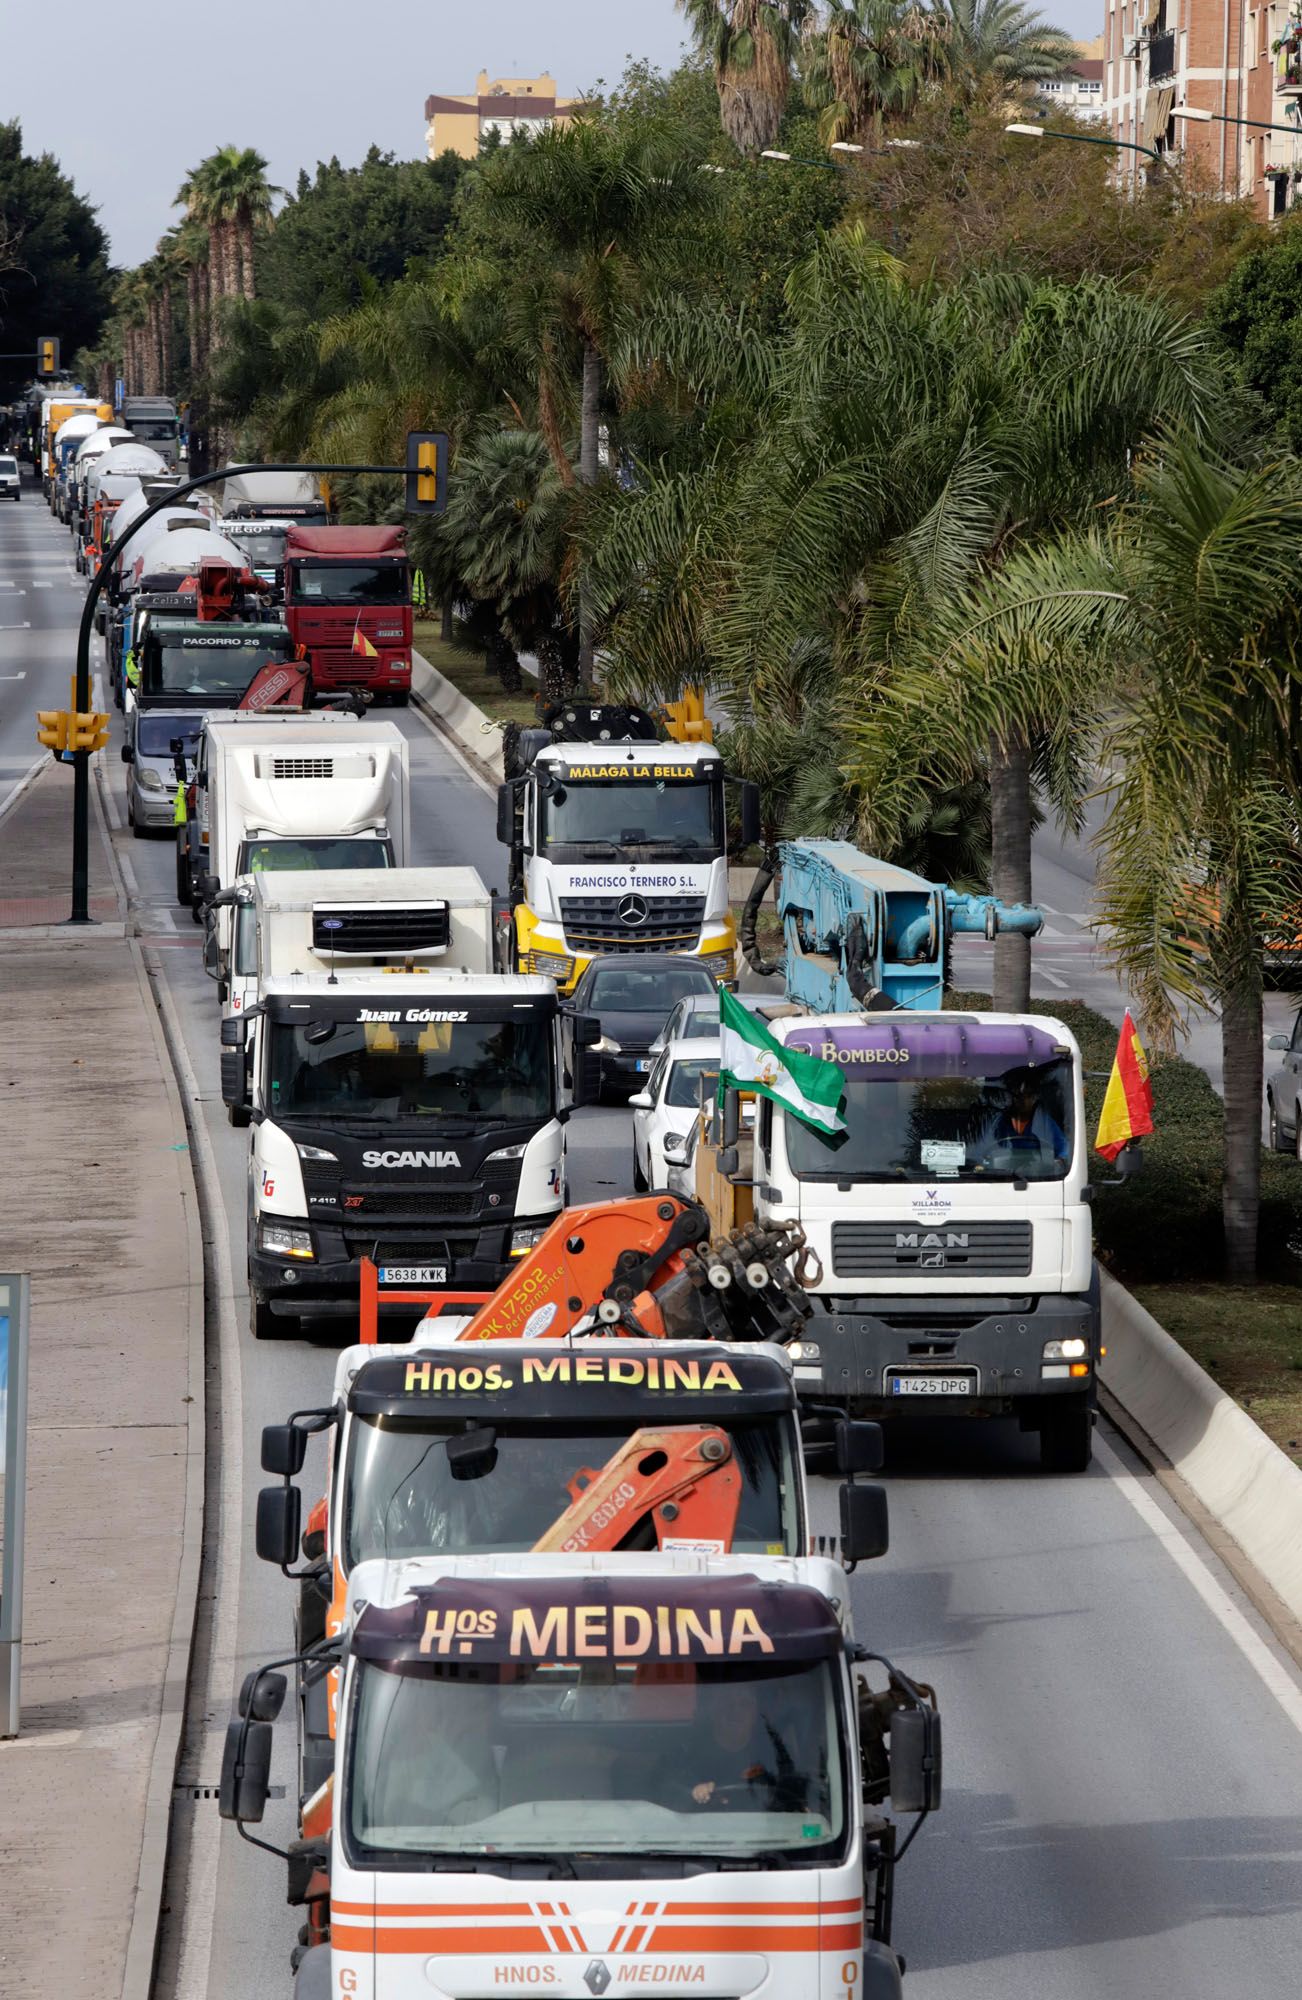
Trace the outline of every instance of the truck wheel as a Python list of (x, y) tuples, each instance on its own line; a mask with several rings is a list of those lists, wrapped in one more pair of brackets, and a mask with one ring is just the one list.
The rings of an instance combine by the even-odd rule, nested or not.
[(410, 690), (405, 690), (392, 692), (389, 697), (390, 705), (399, 708), (407, 708), (410, 704)]
[(1040, 1432), (1040, 1459), (1042, 1471), (1057, 1474), (1075, 1474), (1084, 1472), (1090, 1465), (1092, 1450), (1093, 1411), (1084, 1400), (1075, 1400), (1045, 1411)]
[(860, 1991), (862, 2000), (903, 2000), (904, 1989), (900, 1962), (894, 1951), (876, 1939), (867, 1939), (864, 1946), (863, 1981)]
[(184, 853), (178, 842), (176, 861), (176, 898), (178, 905), (185, 907), (191, 905), (190, 866), (188, 856)]
[(251, 1122), (251, 1109), (247, 1106), (227, 1106), (227, 1113), (229, 1121), (232, 1127), (239, 1129), (247, 1128)]

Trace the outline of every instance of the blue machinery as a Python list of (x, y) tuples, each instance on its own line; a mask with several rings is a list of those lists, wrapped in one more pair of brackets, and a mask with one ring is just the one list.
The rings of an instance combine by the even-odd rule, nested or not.
[[(1033, 906), (1004, 904), (996, 897), (964, 895), (862, 852), (844, 841), (806, 840), (781, 843), (777, 912), (783, 928), (786, 996), (817, 1014), (858, 1012), (877, 990), (898, 1007), (915, 1010), (939, 1009), (943, 1003), (949, 937), (958, 932), (992, 938), (1001, 930), (1034, 937), (1043, 928), (1043, 914)], [(743, 941), (752, 964), (754, 918), (768, 879), (762, 870), (743, 923)]]

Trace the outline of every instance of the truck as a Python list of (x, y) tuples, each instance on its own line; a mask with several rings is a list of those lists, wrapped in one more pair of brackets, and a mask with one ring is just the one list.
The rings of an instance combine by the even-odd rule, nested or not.
[(54, 434), (51, 453), (53, 472), (52, 508), (60, 521), (67, 520), (67, 499), (73, 463), (81, 443), (102, 428), (102, 421), (96, 411), (83, 411), (65, 419)]
[(80, 547), (80, 523), (86, 509), (86, 484), (91, 469), (97, 459), (117, 445), (132, 442), (131, 434), (123, 428), (110, 424), (100, 426), (80, 441), (74, 453), (69, 470), (64, 519), (79, 551)]
[(217, 502), (223, 521), (291, 520), (301, 525), (325, 525), (329, 518), (328, 506), (314, 476), (306, 473), (275, 471), (248, 465), (234, 472), (222, 484)]
[(797, 1381), (812, 1396), (838, 1398), (858, 1414), (897, 1419), (918, 1413), (1013, 1417), (1037, 1434), (1046, 1471), (1082, 1471), (1089, 1464), (1101, 1334), (1098, 1279), (1093, 1258), (1081, 1055), (1070, 1029), (1052, 1015), (945, 1012), (940, 1005), (951, 926), (1038, 928), (1039, 913), (988, 898), (964, 899), (838, 843), (792, 842), (782, 846), (781, 903), (787, 996), (760, 1011), (777, 1045), (837, 1064), (844, 1086), (841, 1129), (821, 1130), (762, 1093), (747, 1129), (733, 1091), (695, 1150), (696, 1192), (720, 1227), (742, 1216), (799, 1222), (815, 1263), (806, 1281), (818, 1310), (793, 1343)]
[(287, 531), (284, 554), (284, 616), (293, 640), (309, 663), (315, 688), (359, 687), (376, 699), (405, 707), (409, 699), (413, 637), (410, 563), (402, 527), (307, 526), (292, 522)]
[(83, 500), (79, 508), (75, 565), (81, 572), (91, 577), (96, 574), (107, 544), (107, 528), (112, 515), (125, 498), (140, 488), (146, 478), (166, 473), (164, 462), (154, 450), (133, 440), (115, 445), (92, 462), (86, 476)]
[[(813, 1553), (801, 1423), (788, 1357), (775, 1343), (591, 1341), (558, 1352), (529, 1341), (493, 1341), (468, 1354), (446, 1347), (450, 1314), (409, 1345), (352, 1345), (338, 1358), (331, 1403), (262, 1430), (262, 1466), (281, 1477), (257, 1496), (256, 1553), (289, 1575), (302, 1546), (309, 1562), (297, 1572), (296, 1650), (339, 1635), (349, 1619), (352, 1575), (362, 1562), (443, 1554), (650, 1550), (799, 1556)], [(885, 1553), (888, 1540), (885, 1490), (853, 1484), (853, 1475), (880, 1463), (881, 1435), (877, 1425), (843, 1421), (809, 1449), (815, 1460), (852, 1476), (842, 1487), (840, 1553), (847, 1568)], [(328, 1776), (334, 1733), (326, 1683), (318, 1679), (300, 1684), (301, 1811)], [(326, 1489), (302, 1536), (302, 1495), (296, 1483), (311, 1435), (327, 1441)]]
[(172, 399), (160, 396), (126, 396), (122, 402), (118, 418), (137, 440), (152, 447), (165, 461), (169, 469), (175, 470), (179, 461), (179, 424), (176, 404)]
[[(737, 975), (736, 934), (728, 890), (728, 773), (712, 742), (672, 740), (645, 710), (607, 705), (562, 704), (548, 707), (538, 728), (521, 729), (509, 747), (506, 781), (499, 790), (497, 833), (510, 855), (511, 962), (521, 970), (546, 974), (568, 995), (594, 957), (610, 951), (669, 952), (700, 957), (721, 983)], [(743, 848), (758, 838), (758, 792), (745, 781), (739, 786), (739, 842)]]
[[(265, 905), (259, 949), (273, 969), (260, 982), (255, 1007), (222, 1022), (222, 1091), (227, 1107), (254, 1122), (249, 1175), (248, 1260), (252, 1331), (259, 1340), (290, 1331), (305, 1313), (356, 1321), (363, 1259), (378, 1266), (382, 1312), (407, 1311), (395, 1298), (408, 1284), (488, 1293), (526, 1256), (564, 1205), (564, 1123), (582, 1088), (567, 1089), (560, 1070), (557, 995), (552, 981), (494, 973), (490, 898), (469, 871), (449, 870), (441, 895), (379, 912), (359, 893), (312, 909), (316, 971), (277, 973), (276, 924), (292, 931), (288, 955), (297, 963), (303, 922), (301, 881), (287, 888), (283, 912), (273, 907), (289, 878), (269, 874), (255, 889)], [(415, 962), (444, 938), (467, 967)], [(452, 927), (457, 903), (473, 903), (476, 923)]]
[[(844, 1577), (835, 1563), (768, 1555), (716, 1556), (679, 1552), (648, 1555), (493, 1555), (362, 1563), (353, 1575), (358, 1611), (340, 1642), (325, 1642), (310, 1665), (343, 1675), (333, 1775), (314, 1817), (286, 1850), (288, 1901), (308, 1913), (295, 1963), (294, 2000), (346, 1993), (386, 2000), (427, 1992), (485, 1996), (512, 1985), (577, 1997), (683, 1985), (708, 1996), (767, 1994), (795, 2000), (851, 1995), (900, 2000), (902, 1967), (891, 1946), (894, 1870), (906, 1847), (884, 1807), (922, 1822), (941, 1800), (941, 1724), (933, 1693), (849, 1634), (843, 1619)], [(268, 1802), (273, 1729), (288, 1687), (276, 1661), (246, 1677), (224, 1749), (218, 1810), (242, 1828), (260, 1824)]]
[[(402, 868), (407, 861), (410, 799), (408, 744), (394, 725), (334, 712), (244, 711), (208, 714), (200, 740), (195, 781), (197, 808), (194, 820), (202, 866), (194, 871), (193, 891), (213, 907), (219, 961), (229, 959), (233, 902), (214, 899), (237, 880), (266, 870)], [(299, 931), (312, 919), (300, 916)]]
[(274, 601), (283, 601), (285, 577), (285, 551), (288, 534), (294, 523), (289, 517), (223, 518), (216, 523), (217, 531), (230, 541), (250, 570), (269, 585)]
[(103, 424), (110, 424), (114, 415), (110, 404), (82, 393), (63, 391), (43, 399), (41, 405), (38, 441), (38, 461), (44, 497), (52, 505), (56, 470), (54, 455), (54, 440), (62, 424), (72, 416), (87, 413), (94, 415)]

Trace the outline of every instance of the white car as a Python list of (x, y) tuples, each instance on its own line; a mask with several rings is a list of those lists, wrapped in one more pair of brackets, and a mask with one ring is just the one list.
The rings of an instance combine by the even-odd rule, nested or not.
[(7, 454), (0, 454), (0, 497), (11, 498), (16, 502), (21, 501), (21, 476), (17, 458)]
[(717, 1088), (721, 1044), (717, 1035), (711, 1039), (674, 1040), (659, 1055), (643, 1089), (629, 1099), (633, 1114), (634, 1186), (638, 1191), (666, 1188), (669, 1162), (685, 1160), (689, 1135), (701, 1103), (712, 1101)]
[[(691, 993), (676, 1002), (659, 1034), (650, 1046), (650, 1056), (657, 1056), (673, 1041), (717, 1036), (720, 1023), (720, 1008), (717, 994)], [(732, 998), (749, 1011), (758, 1012), (763, 1006), (775, 1003), (773, 994), (733, 992)]]

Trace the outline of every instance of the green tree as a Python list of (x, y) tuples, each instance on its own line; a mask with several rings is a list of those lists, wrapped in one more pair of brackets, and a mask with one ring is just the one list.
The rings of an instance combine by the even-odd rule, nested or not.
[(950, 71), (970, 88), (990, 87), (1005, 93), (1021, 85), (1059, 76), (1076, 57), (1076, 43), (1063, 31), (1050, 26), (1038, 11), (1019, 0), (933, 0), (934, 8), (944, 27)]
[(450, 153), (436, 161), (398, 160), (373, 145), (359, 166), (345, 170), (335, 158), (318, 164), (313, 179), (302, 173), (293, 194), (278, 213), (274, 230), (259, 232), (255, 247), (258, 293), (283, 309), (319, 318), (342, 313), (361, 303), (368, 279), (385, 286), (403, 277), (409, 267), (432, 263), (439, 255), (453, 216), (455, 193), (467, 164)]
[(0, 123), (0, 244), (6, 245), (7, 270), (0, 279), (0, 349), (31, 354), (32, 361), (0, 361), (0, 396), (15, 390), (32, 375), (38, 336), (57, 333), (65, 356), (95, 345), (110, 308), (111, 292), (107, 239), (90, 204), (78, 194), (51, 154), (33, 156), (24, 152), (19, 122)]
[(698, 47), (713, 64), (723, 129), (741, 153), (751, 156), (775, 144), (790, 88), (791, 70), (800, 34), (811, 13), (811, 0), (677, 0)]
[(1206, 319), (1210, 330), (1235, 360), (1241, 379), (1259, 396), (1293, 451), (1302, 450), (1302, 226), (1291, 218), (1241, 260), (1207, 302)]
[(829, 0), (826, 16), (807, 37), (803, 82), (807, 101), (821, 108), (820, 135), (824, 143), (867, 140), (880, 148), (887, 120), (906, 120), (916, 106), (925, 85), (943, 72), (947, 52), (945, 27), (935, 10), (908, 0)]

